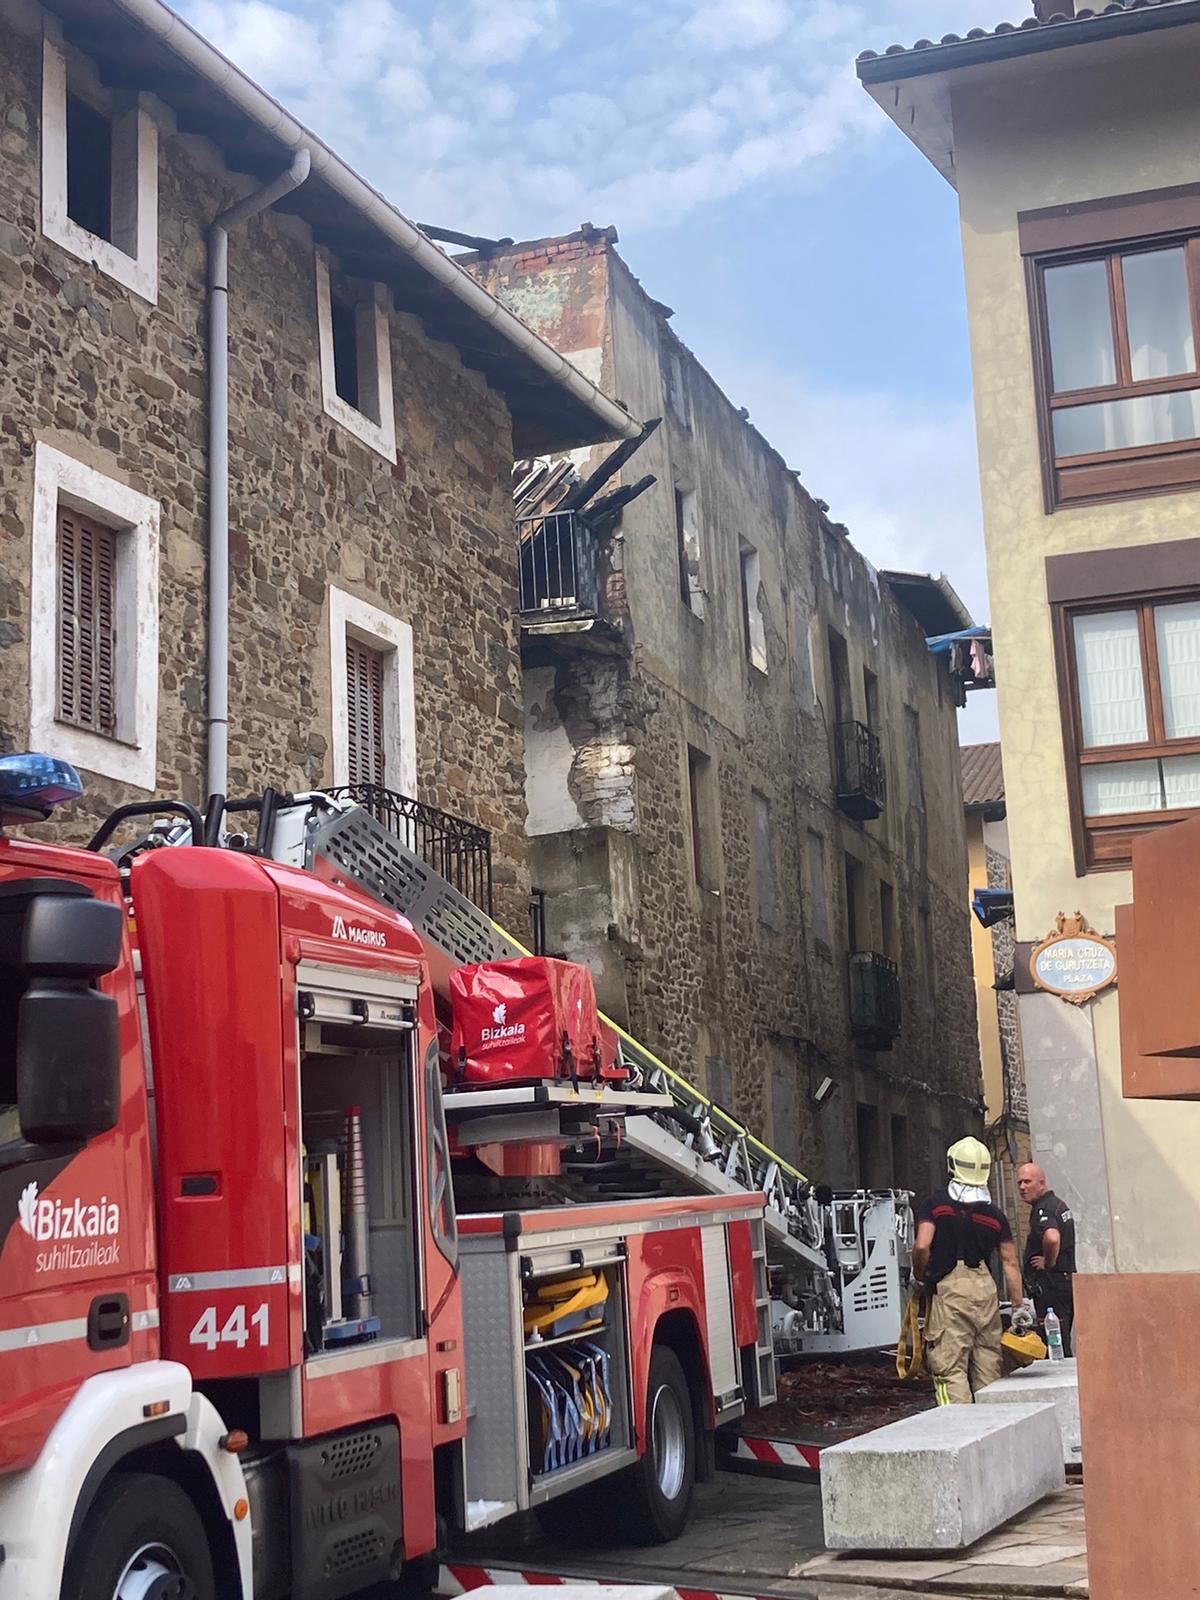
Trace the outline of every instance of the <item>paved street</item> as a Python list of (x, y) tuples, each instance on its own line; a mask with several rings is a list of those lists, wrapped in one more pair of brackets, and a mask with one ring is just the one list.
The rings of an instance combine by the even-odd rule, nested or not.
[(935, 1559), (894, 1557), (874, 1561), (824, 1552), (819, 1486), (724, 1472), (697, 1490), (697, 1516), (687, 1535), (672, 1545), (648, 1549), (574, 1543), (569, 1550), (542, 1543), (489, 1542), (472, 1545), (466, 1559), (488, 1565), (502, 1564), (530, 1572), (541, 1571), (613, 1581), (668, 1583), (675, 1587), (741, 1595), (784, 1596), (792, 1600), (887, 1600), (887, 1595), (924, 1595), (956, 1600), (975, 1595), (1058, 1596), (1087, 1594), (1082, 1489), (1073, 1485), (984, 1539), (969, 1554)]

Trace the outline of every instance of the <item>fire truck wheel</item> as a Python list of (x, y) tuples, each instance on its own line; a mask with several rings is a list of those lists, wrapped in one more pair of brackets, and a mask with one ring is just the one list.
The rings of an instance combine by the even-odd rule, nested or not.
[(666, 1543), (678, 1537), (684, 1530), (689, 1516), (696, 1469), (696, 1445), (694, 1419), (687, 1378), (676, 1354), (665, 1345), (655, 1345), (651, 1358), (646, 1407), (646, 1450), (632, 1474), (633, 1502), (631, 1509), (634, 1534), (644, 1543)]
[(202, 1522), (183, 1490), (168, 1479), (147, 1473), (117, 1472), (101, 1487), (68, 1562), (60, 1600), (185, 1600), (215, 1600), (215, 1587), (210, 1553)]

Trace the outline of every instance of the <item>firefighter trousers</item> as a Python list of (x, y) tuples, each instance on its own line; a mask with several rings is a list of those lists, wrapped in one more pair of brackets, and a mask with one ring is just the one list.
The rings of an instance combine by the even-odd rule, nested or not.
[(996, 1286), (987, 1265), (972, 1267), (960, 1262), (936, 1286), (926, 1320), (924, 1337), (926, 1361), (939, 1405), (973, 1403), (974, 1391), (1001, 1378), (1002, 1372), (1001, 1336), (1002, 1330)]

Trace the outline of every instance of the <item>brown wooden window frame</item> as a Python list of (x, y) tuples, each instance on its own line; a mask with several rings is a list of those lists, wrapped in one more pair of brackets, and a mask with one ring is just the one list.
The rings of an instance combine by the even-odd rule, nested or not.
[(119, 738), (117, 605), (118, 601), (117, 542), (121, 532), (61, 502), (57, 512), (56, 625), (58, 632), (55, 720), (110, 739)]
[[(1141, 832), (1200, 815), (1200, 808), (1189, 807), (1088, 818), (1084, 811), (1082, 775), (1084, 767), (1200, 754), (1200, 736), (1171, 739), (1166, 735), (1154, 610), (1159, 606), (1200, 601), (1199, 581), (1190, 589), (1169, 588), (1055, 603), (1052, 608), (1072, 833), (1077, 875), (1104, 870), (1126, 870), (1130, 866), (1132, 841)], [(1119, 745), (1086, 746), (1083, 741), (1082, 716), (1073, 621), (1080, 616), (1106, 614), (1129, 610), (1137, 614), (1148, 739), (1144, 741)]]
[[(1200, 184), (1024, 212), (1018, 218), (1020, 249), (1025, 260), (1045, 509), (1048, 514), (1060, 508), (1200, 489), (1200, 437), (1059, 457), (1054, 446), (1054, 413), (1072, 407), (1200, 389)], [(1122, 274), (1122, 257), (1179, 247), (1184, 249), (1197, 369), (1170, 377), (1132, 380)], [(1114, 342), (1115, 384), (1054, 393), (1044, 279), (1047, 268), (1100, 260), (1108, 266), (1110, 328)]]
[(346, 741), (347, 781), (352, 784), (365, 783), (386, 787), (386, 676), (387, 670), (386, 653), (347, 632), (345, 639), (347, 706)]

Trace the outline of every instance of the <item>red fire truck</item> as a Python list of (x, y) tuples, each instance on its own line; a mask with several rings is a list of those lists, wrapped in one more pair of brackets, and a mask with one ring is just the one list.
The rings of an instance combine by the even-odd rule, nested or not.
[[(324, 1600), (421, 1578), (447, 1527), (470, 1530), (568, 1496), (616, 1502), (625, 1525), (647, 1541), (674, 1538), (685, 1526), (694, 1479), (711, 1470), (714, 1429), (774, 1392), (763, 1195), (741, 1187), (656, 1197), (609, 1160), (634, 1112), (670, 1107), (669, 1097), (577, 1060), (532, 1082), (459, 1084), (447, 1036), (449, 983), (455, 971), (453, 918), (435, 942), (395, 910), (395, 878), (363, 813), (337, 818), (343, 849), (313, 849), (318, 813), (265, 795), (254, 841), (232, 835), (224, 807), (154, 806), (179, 824), (120, 856), (71, 848), (0, 836), (0, 1600)], [(0, 758), (0, 821), (30, 821), (79, 791), (72, 769), (42, 756)], [(514, 1026), (502, 1001), (492, 1011), (499, 1037)], [(361, 847), (352, 872), (345, 842), (352, 833)]]

